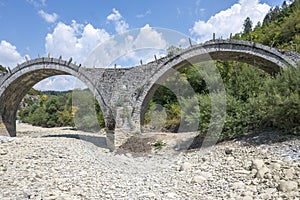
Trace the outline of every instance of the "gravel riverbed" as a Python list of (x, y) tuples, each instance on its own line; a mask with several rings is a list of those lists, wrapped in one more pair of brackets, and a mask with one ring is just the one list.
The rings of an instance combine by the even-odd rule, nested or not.
[(18, 124), (18, 137), (14, 138), (0, 137), (0, 199), (118, 199), (239, 199), (243, 200), (260, 199), (300, 199), (300, 137), (294, 137), (282, 142), (258, 144), (239, 140), (220, 143), (207, 150), (179, 151), (163, 149), (147, 155), (137, 156), (131, 153), (124, 153), (110, 152), (106, 147), (105, 134), (95, 134), (77, 131), (66, 128), (54, 128), (50, 129), (35, 127), (24, 124)]

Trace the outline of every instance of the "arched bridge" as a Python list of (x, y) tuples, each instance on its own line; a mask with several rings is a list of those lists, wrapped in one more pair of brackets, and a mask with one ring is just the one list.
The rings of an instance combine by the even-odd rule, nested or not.
[(282, 68), (290, 66), (296, 66), (300, 59), (300, 55), (295, 52), (283, 52), (273, 48), (256, 43), (247, 41), (227, 40), (216, 40), (193, 46), (176, 53), (174, 55), (165, 57), (150, 63), (130, 68), (119, 68), (115, 69), (107, 68), (89, 68), (76, 65), (69, 61), (47, 57), (34, 59), (17, 66), (7, 73), (0, 76), (0, 121), (5, 127), (5, 132), (12, 136), (16, 136), (16, 115), (18, 107), (22, 99), (33, 86), (40, 81), (48, 77), (55, 75), (72, 75), (85, 83), (90, 90), (95, 96), (104, 114), (107, 131), (107, 142), (111, 149), (115, 146), (115, 137), (127, 138), (131, 133), (140, 132), (140, 126), (144, 117), (145, 111), (152, 96), (158, 87), (160, 82), (164, 80), (169, 76), (173, 69), (177, 70), (199, 62), (213, 60), (233, 60), (247, 63), (261, 68), (269, 73), (276, 73)]

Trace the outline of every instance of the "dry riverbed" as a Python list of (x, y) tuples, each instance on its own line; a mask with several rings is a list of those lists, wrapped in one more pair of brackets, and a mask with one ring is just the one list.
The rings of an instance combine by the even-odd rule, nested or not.
[(246, 139), (220, 143), (208, 150), (176, 151), (171, 149), (172, 139), (166, 139), (166, 147), (160, 150), (152, 151), (144, 155), (126, 152), (110, 152), (106, 147), (105, 135), (101, 133), (95, 134), (77, 131), (66, 128), (58, 128), (46, 129), (18, 123), (18, 137), (14, 138), (0, 137), (0, 199), (149, 199), (240, 199), (244, 200), (259, 199), (300, 199), (300, 142), (299, 137), (292, 137), (284, 141), (270, 143), (263, 141), (270, 133)]

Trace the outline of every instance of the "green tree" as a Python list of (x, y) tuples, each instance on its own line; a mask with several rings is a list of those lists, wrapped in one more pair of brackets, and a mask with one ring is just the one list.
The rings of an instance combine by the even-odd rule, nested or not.
[(252, 31), (252, 27), (253, 23), (249, 17), (247, 17), (244, 22), (243, 27), (243, 33), (246, 34), (250, 33)]
[(1, 65), (0, 66), (0, 71), (3, 72), (7, 72), (7, 69)]

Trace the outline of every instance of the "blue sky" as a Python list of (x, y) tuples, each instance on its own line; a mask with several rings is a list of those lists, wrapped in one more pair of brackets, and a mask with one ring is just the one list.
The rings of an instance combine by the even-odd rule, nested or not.
[(277, 5), (282, 5), (283, 0), (183, 0), (162, 1), (154, 0), (149, 1), (141, 0), (75, 0), (0, 0), (0, 64), (4, 66), (14, 67), (25, 60), (24, 57), (35, 58), (39, 55), (44, 56), (49, 53), (54, 56), (62, 55), (64, 58), (73, 57), (77, 62), (82, 62), (84, 59), (96, 45), (105, 41), (115, 35), (136, 28), (145, 28), (145, 34), (149, 33), (148, 37), (153, 36), (154, 31), (150, 27), (157, 27), (166, 28), (180, 32), (190, 37), (199, 42), (205, 41), (211, 38), (213, 31), (220, 37), (227, 38), (230, 33), (235, 33), (241, 31), (242, 25), (245, 18), (249, 16), (255, 24), (259, 21), (261, 21), (270, 8)]

